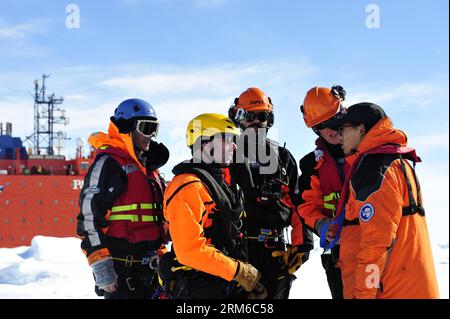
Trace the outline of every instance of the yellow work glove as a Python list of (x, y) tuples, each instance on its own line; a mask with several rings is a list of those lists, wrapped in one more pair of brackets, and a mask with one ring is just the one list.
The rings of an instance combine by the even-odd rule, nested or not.
[(287, 245), (287, 251), (281, 251), (277, 250), (272, 252), (272, 257), (276, 258), (276, 257), (280, 258), (283, 264), (282, 269), (281, 267), (282, 272), (286, 271), (290, 275), (294, 274), (301, 266), (303, 262), (303, 257), (305, 253), (299, 251), (299, 247), (295, 246)]

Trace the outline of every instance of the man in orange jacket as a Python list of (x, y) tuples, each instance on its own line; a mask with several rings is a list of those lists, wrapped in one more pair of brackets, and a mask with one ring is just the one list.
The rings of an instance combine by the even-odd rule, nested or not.
[(246, 262), (246, 234), (243, 224), (245, 213), (242, 201), (242, 193), (237, 185), (228, 184), (225, 178), (227, 168), (233, 158), (233, 153), (236, 148), (235, 140), (240, 134), (239, 129), (225, 115), (215, 114), (202, 114), (190, 121), (186, 131), (186, 144), (192, 151), (193, 158), (176, 165), (173, 170), (175, 176), (169, 184), (164, 194), (164, 214), (169, 224), (169, 231), (173, 242), (172, 251), (161, 258), (159, 275), (163, 283), (164, 292), (168, 297), (178, 299), (238, 298), (242, 289), (252, 293), (249, 297), (266, 297), (265, 288), (258, 282), (261, 276), (258, 270)]
[[(322, 227), (326, 228), (335, 217), (338, 201), (346, 173), (350, 169), (340, 145), (341, 141), (338, 131), (332, 125), (335, 120), (343, 116), (345, 109), (342, 104), (345, 99), (346, 91), (340, 86), (336, 85), (331, 88), (321, 87), (314, 87), (307, 92), (301, 107), (300, 107), (306, 126), (312, 129), (318, 136), (316, 143), (316, 149), (302, 158), (299, 164), (301, 172), (299, 179), (299, 192), (301, 196), (301, 201), (296, 212), (293, 216), (293, 224), (300, 223), (302, 219), (308, 228), (313, 230), (320, 238)], [(321, 256), (322, 264), (325, 270), (329, 287), (333, 299), (343, 299), (341, 272), (336, 265), (339, 258), (339, 244), (329, 250), (325, 249)], [(322, 236), (327, 236), (325, 232)]]
[(372, 103), (360, 103), (350, 107), (344, 117), (334, 124), (341, 127), (343, 153), (356, 157), (343, 187), (341, 201), (338, 208), (338, 217), (342, 222), (342, 232), (340, 238), (340, 265), (342, 272), (345, 298), (439, 298), (439, 294), (428, 232), (418, 180), (414, 170), (407, 161), (420, 162), (413, 149), (407, 147), (407, 138), (405, 133), (394, 128), (382, 108)]

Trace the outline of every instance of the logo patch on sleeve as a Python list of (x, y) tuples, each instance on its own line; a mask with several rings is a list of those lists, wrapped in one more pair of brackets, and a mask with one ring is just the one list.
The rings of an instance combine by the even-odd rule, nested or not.
[(369, 203), (368, 203), (361, 207), (361, 208), (359, 212), (359, 217), (361, 221), (366, 222), (370, 221), (375, 214), (375, 211), (373, 206)]

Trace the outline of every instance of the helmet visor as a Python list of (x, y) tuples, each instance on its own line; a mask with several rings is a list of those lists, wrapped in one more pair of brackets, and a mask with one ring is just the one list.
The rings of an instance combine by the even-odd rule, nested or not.
[(156, 137), (158, 133), (159, 126), (159, 122), (155, 120), (137, 120), (136, 129), (139, 133), (147, 137)]

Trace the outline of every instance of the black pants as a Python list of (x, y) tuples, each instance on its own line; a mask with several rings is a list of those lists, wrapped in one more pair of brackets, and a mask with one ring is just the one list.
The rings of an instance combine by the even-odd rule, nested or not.
[(271, 255), (274, 250), (285, 250), (285, 243), (278, 243), (276, 247), (270, 248), (265, 247), (262, 242), (250, 241), (248, 246), (249, 262), (251, 264), (261, 272), (262, 276), (260, 281), (265, 287), (268, 294), (267, 299), (288, 299), (291, 287), (293, 282), (296, 278), (295, 275), (283, 274), (281, 271), (282, 265), (280, 258), (275, 258)]
[(99, 296), (103, 295), (105, 299), (151, 299), (156, 289), (158, 289), (159, 285), (157, 281), (157, 277), (154, 270), (150, 268), (148, 264), (144, 265), (137, 264), (130, 267), (123, 262), (114, 260), (114, 267), (118, 277), (117, 284), (118, 286), (116, 292), (111, 293), (101, 290), (96, 287), (96, 291)]
[(325, 269), (328, 283), (331, 293), (333, 299), (343, 299), (343, 288), (341, 272), (340, 268), (336, 267), (336, 264), (339, 259), (339, 246), (335, 246), (331, 251), (331, 254), (322, 254), (321, 256), (323, 268)]
[(174, 282), (174, 286), (170, 293), (170, 297), (174, 299), (234, 299), (239, 298), (239, 294), (236, 285), (234, 281), (229, 282), (221, 278), (198, 271), (187, 271), (179, 276)]

